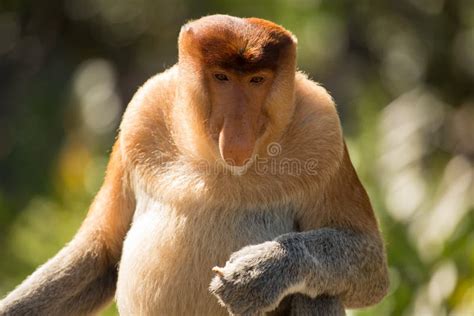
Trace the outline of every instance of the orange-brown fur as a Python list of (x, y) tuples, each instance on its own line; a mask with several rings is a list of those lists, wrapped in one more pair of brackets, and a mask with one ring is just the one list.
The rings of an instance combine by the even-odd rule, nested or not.
[(284, 58), (285, 48), (292, 46), (294, 39), (292, 35), (283, 28), (271, 22), (253, 18), (242, 19), (223, 16), (212, 16), (192, 23), (192, 30), (188, 23), (184, 28), (181, 43), (182, 47), (196, 56), (203, 67), (218, 66), (224, 68), (247, 72), (263, 69), (277, 69), (281, 63), (280, 58)]
[[(177, 65), (149, 80), (134, 96), (125, 113), (107, 171), (104, 184), (91, 207), (89, 214), (72, 244), (97, 245), (95, 257), (108, 269), (120, 261), (116, 296), (119, 309), (124, 314), (149, 315), (227, 315), (226, 311), (207, 290), (213, 275), (211, 267), (224, 265), (230, 254), (247, 245), (266, 241), (288, 232), (305, 231), (326, 227), (342, 228), (372, 234), (379, 239), (377, 224), (367, 195), (352, 166), (343, 138), (340, 123), (334, 103), (326, 90), (295, 70), (295, 41), (291, 33), (270, 22), (257, 19), (241, 19), (218, 16), (199, 20), (183, 28), (179, 40), (180, 59)], [(297, 174), (271, 172), (261, 173), (252, 164), (242, 176), (231, 173), (224, 165), (216, 163), (220, 158), (218, 147), (209, 131), (209, 95), (199, 68), (215, 65), (245, 72), (266, 69), (274, 72), (273, 86), (263, 106), (268, 120), (265, 131), (259, 136), (255, 146), (258, 157), (278, 165), (287, 159), (301, 162), (316, 161), (316, 172)], [(268, 155), (267, 146), (277, 142), (282, 150), (277, 156)], [(188, 35), (207, 39), (197, 41), (203, 45), (197, 50)], [(246, 39), (246, 50), (241, 50), (242, 43), (235, 36), (236, 32)], [(243, 57), (232, 61), (232, 56)]]

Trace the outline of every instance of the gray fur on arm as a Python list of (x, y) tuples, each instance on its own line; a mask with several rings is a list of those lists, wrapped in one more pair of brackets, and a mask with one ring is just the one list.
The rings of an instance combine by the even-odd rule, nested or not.
[(30, 276), (4, 299), (0, 303), (0, 315), (87, 315), (92, 313), (102, 306), (112, 298), (115, 291), (116, 277), (116, 266), (105, 266), (100, 246), (94, 246), (97, 241), (92, 240), (88, 242), (78, 239), (74, 240), (67, 246)]
[[(292, 309), (310, 310), (311, 306), (320, 308), (315, 315), (341, 315), (342, 306), (351, 308), (368, 306), (380, 301), (386, 293), (388, 286), (388, 279), (383, 245), (379, 236), (369, 233), (357, 233), (353, 231), (328, 228), (323, 228), (310, 231), (285, 234), (272, 241), (245, 247), (232, 255), (224, 267), (215, 267), (216, 277), (211, 281), (210, 289), (222, 305), (226, 306), (231, 314), (246, 315), (253, 315), (274, 310), (287, 295), (304, 294), (308, 299), (295, 298)], [(333, 300), (321, 301), (321, 297), (335, 298)]]
[(359, 233), (347, 230), (328, 228), (323, 228), (306, 232), (285, 234), (277, 238), (276, 241), (283, 244), (290, 252), (294, 249), (299, 249), (303, 244), (305, 250), (303, 256), (295, 256), (296, 260), (300, 261), (303, 269), (304, 294), (314, 297), (321, 295), (326, 295), (340, 297), (345, 307), (356, 308), (368, 306), (379, 302), (386, 294), (389, 283), (383, 244), (379, 236), (368, 233)]
[(295, 294), (291, 299), (290, 316), (341, 316), (345, 315), (345, 311), (343, 305), (341, 301), (338, 297), (330, 296), (325, 296), (323, 295), (313, 299), (305, 295), (299, 294)]
[(128, 176), (123, 163), (118, 139), (112, 152), (104, 183), (91, 206), (87, 217), (73, 240), (51, 259), (38, 269), (4, 299), (0, 301), (0, 316), (9, 315), (46, 315), (50, 316), (59, 315), (89, 315), (97, 311), (107, 303), (113, 296), (116, 288), (117, 266), (121, 253), (122, 244), (133, 214), (135, 202), (133, 194), (128, 183)]

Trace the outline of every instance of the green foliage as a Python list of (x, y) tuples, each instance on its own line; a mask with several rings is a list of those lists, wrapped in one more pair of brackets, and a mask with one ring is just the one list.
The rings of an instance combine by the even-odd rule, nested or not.
[[(123, 110), (136, 89), (150, 76), (172, 65), (176, 60), (176, 37), (180, 27), (186, 21), (206, 14), (223, 13), (240, 16), (256, 16), (272, 20), (292, 30), (299, 40), (299, 67), (330, 90), (337, 102), (351, 155), (376, 209), (387, 245), (392, 285), (389, 294), (380, 305), (354, 313), (358, 315), (466, 315), (474, 313), (474, 219), (473, 211), (474, 99), (474, 2), (467, 0), (335, 1), (312, 0), (240, 1), (164, 1), (58, 0), (37, 2), (7, 0), (0, 4), (0, 253), (0, 295), (4, 295), (67, 242), (78, 228), (95, 193), (101, 184), (109, 150)], [(103, 315), (115, 315), (116, 311), (112, 305)]]

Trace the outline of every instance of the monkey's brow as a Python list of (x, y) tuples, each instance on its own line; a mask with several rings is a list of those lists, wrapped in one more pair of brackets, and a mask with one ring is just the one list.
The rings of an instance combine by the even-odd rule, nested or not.
[(238, 74), (250, 74), (257, 73), (263, 71), (274, 71), (275, 68), (273, 67), (268, 66), (264, 65), (235, 65), (223, 63), (218, 66), (221, 68), (230, 71), (232, 71)]
[(237, 45), (232, 45), (232, 40), (223, 38), (208, 38), (201, 41), (200, 46), (201, 56), (203, 63), (209, 66), (214, 66), (246, 73), (264, 70), (277, 70), (280, 57), (286, 46), (286, 42), (267, 42), (250, 45), (248, 42)]
[[(203, 54), (204, 63), (209, 66), (213, 66), (228, 70), (234, 71), (240, 73), (252, 73), (260, 71), (273, 71), (277, 69), (278, 65), (279, 54), (269, 54), (267, 55), (263, 54), (255, 58), (250, 59), (237, 52), (230, 54), (222, 54), (221, 55), (219, 51), (215, 52), (206, 51), (208, 52)], [(213, 57), (209, 57), (209, 55), (213, 55)]]

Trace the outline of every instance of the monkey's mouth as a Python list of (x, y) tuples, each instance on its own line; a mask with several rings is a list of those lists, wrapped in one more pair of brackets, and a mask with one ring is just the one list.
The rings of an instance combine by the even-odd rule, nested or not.
[(256, 154), (252, 154), (252, 156), (246, 160), (245, 161), (243, 165), (241, 165), (229, 164), (227, 160), (221, 159), (221, 161), (224, 167), (231, 172), (232, 175), (241, 176), (245, 174), (250, 167), (254, 162), (256, 158)]

